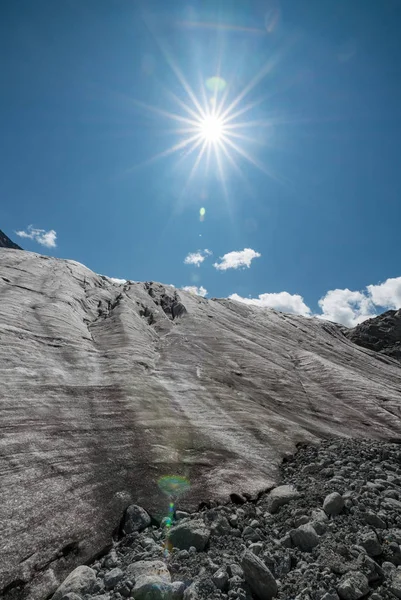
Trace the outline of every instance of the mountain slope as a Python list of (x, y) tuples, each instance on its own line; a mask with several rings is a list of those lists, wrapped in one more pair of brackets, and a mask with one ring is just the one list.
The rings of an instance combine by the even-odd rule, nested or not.
[(9, 248), (11, 249), (22, 250), (22, 248), (10, 240), (6, 234), (0, 230), (0, 248)]
[[(45, 257), (34, 253), (0, 250), (0, 420), (3, 434), (0, 440), (0, 520), (3, 530), (0, 548), (0, 596), (41, 600), (76, 564), (83, 564), (107, 546), (126, 506), (136, 501), (158, 518), (164, 517), (168, 501), (157, 485), (160, 477), (173, 474), (185, 475), (191, 487), (178, 504), (179, 508), (195, 508), (201, 500), (226, 500), (233, 491), (253, 495), (275, 483), (281, 458), (294, 450), (296, 443), (337, 436), (401, 439), (401, 367), (392, 359), (354, 345), (335, 324), (246, 306), (229, 300), (208, 300), (152, 282), (118, 285), (75, 262)], [(24, 595), (17, 593), (20, 582), (26, 582)]]
[(390, 310), (376, 317), (363, 322), (359, 325), (352, 329), (344, 332), (349, 339), (360, 346), (367, 348), (401, 361), (401, 309), (397, 310)]

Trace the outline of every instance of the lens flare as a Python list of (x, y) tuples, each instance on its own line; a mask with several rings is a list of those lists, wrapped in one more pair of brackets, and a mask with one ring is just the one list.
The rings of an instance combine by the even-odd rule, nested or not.
[(167, 557), (172, 550), (172, 545), (169, 539), (169, 532), (174, 522), (175, 505), (172, 499), (174, 496), (178, 496), (184, 493), (190, 489), (190, 483), (185, 477), (178, 475), (169, 475), (161, 477), (158, 481), (158, 486), (161, 491), (170, 497), (169, 508), (169, 515), (163, 519), (163, 523), (166, 528), (166, 538), (164, 546), (164, 556)]
[(164, 493), (169, 496), (177, 496), (182, 494), (190, 489), (190, 484), (186, 478), (182, 476), (178, 475), (168, 475), (161, 477), (158, 481), (158, 486), (160, 490)]
[(206, 86), (208, 90), (214, 94), (223, 91), (226, 87), (227, 84), (225, 80), (220, 77), (216, 76), (215, 76), (206, 80)]

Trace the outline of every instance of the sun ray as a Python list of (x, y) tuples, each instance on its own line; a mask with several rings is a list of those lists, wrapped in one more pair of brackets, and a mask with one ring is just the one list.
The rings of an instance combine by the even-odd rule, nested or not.
[(166, 92), (189, 114), (192, 116), (196, 123), (199, 119), (199, 113), (197, 113), (186, 104), (180, 99), (171, 91)]
[(265, 99), (263, 97), (256, 100), (247, 104), (246, 106), (234, 113), (230, 113), (225, 118), (222, 114), (221, 116), (224, 120), (224, 121), (228, 123), (236, 119), (240, 116), (247, 113), (248, 112), (253, 108), (263, 103)]
[(247, 160), (265, 174), (270, 177), (278, 181), (278, 178), (266, 169), (258, 160), (254, 158), (250, 155), (243, 149), (230, 139), (226, 137), (224, 141), (240, 155)]
[(193, 166), (188, 177), (186, 184), (181, 195), (182, 196), (184, 195), (187, 190), (189, 185), (197, 170), (202, 159), (202, 157), (206, 149), (207, 145), (207, 141), (203, 139), (203, 144), (201, 149)]
[(199, 135), (195, 135), (190, 138), (183, 140), (161, 152), (153, 156), (148, 160), (133, 166), (127, 169), (127, 173), (133, 171), (141, 167), (147, 166), (153, 163), (162, 158), (164, 158), (178, 151), (179, 150), (184, 148), (193, 142), (199, 139)]
[[(245, 135), (235, 132), (230, 132), (230, 138), (234, 138), (253, 143), (257, 144), (262, 146), (266, 144), (266, 140), (260, 140), (250, 136)], [(223, 141), (225, 141), (225, 137), (223, 135)]]
[(172, 70), (180, 82), (189, 97), (198, 111), (201, 116), (205, 117), (203, 109), (191, 87), (187, 81), (179, 68), (165, 47), (161, 45), (162, 50), (169, 65)]
[(227, 206), (228, 204), (228, 194), (226, 185), (224, 172), (219, 152), (219, 148), (217, 144), (213, 147), (215, 155), (219, 174), (226, 202)]
[[(184, 116), (175, 114), (160, 108), (152, 106), (136, 100), (132, 100), (133, 103), (150, 112), (156, 113), (156, 114), (167, 117), (170, 119), (185, 123), (196, 125), (197, 121), (196, 120), (192, 120)], [(195, 119), (198, 117), (195, 112), (194, 114)]]
[(265, 65), (255, 76), (243, 90), (236, 97), (231, 103), (224, 111), (221, 116), (224, 119), (250, 92), (267, 74), (274, 67), (276, 60), (270, 59)]

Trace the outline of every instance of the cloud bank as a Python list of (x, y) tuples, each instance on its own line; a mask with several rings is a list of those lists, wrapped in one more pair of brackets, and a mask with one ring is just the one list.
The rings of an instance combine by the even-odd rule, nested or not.
[(281, 292), (279, 293), (267, 293), (261, 294), (256, 298), (245, 298), (241, 297), (237, 294), (233, 294), (229, 296), (230, 299), (245, 303), (246, 304), (256, 306), (263, 308), (273, 308), (280, 311), (295, 314), (299, 314), (305, 316), (310, 316), (311, 312), (310, 308), (305, 303), (302, 297), (296, 294), (292, 295), (287, 292)]
[(284, 312), (306, 316), (313, 316), (325, 320), (329, 320), (349, 327), (353, 327), (362, 322), (378, 315), (377, 307), (388, 310), (401, 308), (401, 277), (388, 279), (380, 284), (367, 286), (365, 291), (354, 291), (347, 289), (338, 289), (330, 290), (319, 300), (318, 304), (321, 310), (321, 314), (313, 314), (311, 310), (306, 304), (302, 296), (286, 292), (261, 294), (256, 298), (244, 298), (235, 293), (230, 295), (229, 298), (249, 305), (272, 308)]
[(203, 286), (198, 287), (196, 286), (186, 286), (182, 288), (183, 290), (193, 294), (196, 295), (200, 295), (198, 296), (204, 297), (206, 296), (208, 292), (207, 291)]
[(222, 257), (220, 257), (221, 263), (214, 263), (213, 265), (216, 269), (224, 271), (230, 269), (249, 268), (253, 259), (261, 256), (261, 254), (250, 248), (246, 248), (241, 251), (233, 251), (226, 254)]
[(42, 245), (46, 247), (52, 248), (56, 247), (56, 242), (57, 234), (55, 230), (46, 231), (43, 229), (39, 229), (35, 228), (31, 225), (29, 225), (26, 232), (22, 230), (14, 232), (20, 237), (31, 239)]
[(204, 251), (200, 250), (194, 253), (190, 253), (186, 256), (184, 260), (184, 264), (187, 264), (194, 265), (198, 267), (202, 264), (206, 257), (212, 254), (211, 250), (206, 249), (202, 250)]

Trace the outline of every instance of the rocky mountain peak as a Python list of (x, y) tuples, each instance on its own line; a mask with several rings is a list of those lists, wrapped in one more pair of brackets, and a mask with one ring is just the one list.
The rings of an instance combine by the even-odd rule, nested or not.
[(4, 232), (0, 230), (0, 248), (8, 248), (13, 249), (22, 250), (22, 248), (13, 242), (8, 237)]
[(391, 357), (401, 361), (401, 309), (396, 310), (390, 310), (376, 317), (363, 322), (359, 325), (352, 329), (344, 332), (349, 339), (358, 345)]

